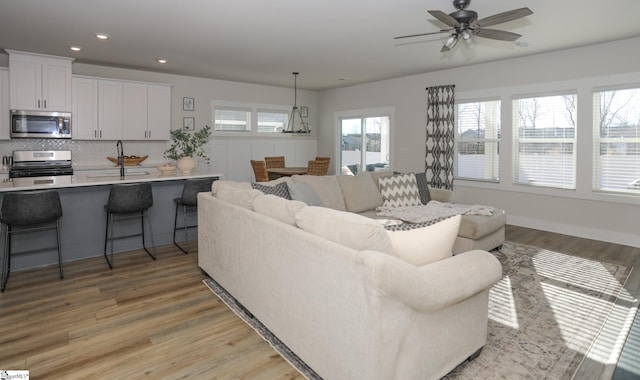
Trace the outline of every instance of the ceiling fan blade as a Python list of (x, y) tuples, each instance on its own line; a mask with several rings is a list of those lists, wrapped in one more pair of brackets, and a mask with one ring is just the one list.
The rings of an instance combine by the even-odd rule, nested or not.
[(407, 38), (424, 36), (431, 35), (439, 34), (444, 33), (450, 31), (448, 30), (441, 30), (437, 32), (432, 32), (415, 34), (399, 36), (394, 37), (394, 39), (400, 39)]
[(533, 12), (529, 8), (525, 7), (523, 8), (515, 9), (510, 11), (504, 12), (491, 16), (479, 20), (473, 25), (476, 26), (483, 27), (490, 26), (514, 20), (533, 14)]
[(427, 12), (437, 19), (447, 25), (451, 27), (460, 27), (460, 25), (457, 20), (450, 16), (450, 15), (438, 10), (430, 10)]
[(481, 28), (483, 29), (477, 29), (472, 33), (476, 36), (491, 39), (507, 41), (514, 41), (521, 37), (521, 35), (515, 33), (499, 30)]

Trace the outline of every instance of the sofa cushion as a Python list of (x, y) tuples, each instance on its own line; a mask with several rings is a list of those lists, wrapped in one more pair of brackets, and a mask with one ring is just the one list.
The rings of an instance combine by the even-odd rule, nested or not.
[(494, 208), (492, 214), (487, 216), (483, 215), (463, 215), (461, 221), (459, 235), (466, 238), (476, 240), (498, 230), (506, 224), (506, 214), (504, 210)]
[(322, 201), (319, 196), (313, 188), (308, 183), (304, 182), (289, 182), (288, 186), (291, 199), (300, 201), (310, 206), (323, 206)]
[(341, 189), (336, 176), (323, 176), (301, 175), (293, 175), (292, 179), (294, 183), (302, 183), (300, 182), (308, 183), (316, 192), (320, 198), (324, 207), (342, 211), (346, 210), (344, 199)]
[(394, 173), (390, 170), (383, 170), (379, 171), (375, 171), (371, 172), (370, 173), (375, 184), (379, 187), (379, 179), (383, 177), (390, 177), (394, 175)]
[(329, 208), (309, 206), (301, 209), (295, 216), (297, 226), (301, 229), (335, 242), (357, 250), (373, 250), (389, 254), (393, 254), (393, 250), (389, 236), (382, 225), (376, 221), (353, 213), (337, 211)]
[(383, 201), (383, 207), (393, 207), (414, 206), (421, 205), (420, 197), (415, 175), (411, 172), (406, 174), (401, 174), (388, 177), (383, 177), (379, 178), (379, 186)]
[(361, 212), (375, 209), (383, 204), (383, 200), (379, 190), (374, 182), (370, 172), (364, 172), (355, 176), (341, 176), (337, 178), (343, 193), (346, 210), (350, 212), (360, 213)]
[(396, 256), (403, 260), (416, 266), (422, 266), (452, 256), (452, 249), (458, 233), (461, 218), (460, 214), (455, 216), (430, 222), (412, 224), (408, 223), (398, 224), (394, 224), (385, 226)]
[(260, 191), (265, 194), (269, 194), (278, 196), (288, 200), (292, 199), (289, 193), (287, 183), (281, 182), (273, 186), (262, 185), (257, 183), (251, 183), (252, 188)]
[(304, 207), (306, 207), (305, 203), (293, 200), (288, 200), (276, 195), (268, 194), (266, 195), (260, 195), (256, 196), (253, 202), (253, 210), (258, 213), (269, 216), (275, 219), (290, 225), (296, 226), (296, 221), (295, 216), (298, 211)]
[(222, 200), (247, 209), (252, 210), (253, 208), (253, 201), (257, 196), (262, 194), (260, 191), (252, 189), (246, 190), (240, 190), (229, 187), (224, 187), (217, 190), (216, 197)]

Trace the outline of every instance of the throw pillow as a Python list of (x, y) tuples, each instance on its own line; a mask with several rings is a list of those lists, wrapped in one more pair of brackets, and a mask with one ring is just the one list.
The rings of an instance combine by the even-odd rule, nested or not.
[(291, 197), (289, 193), (288, 187), (286, 182), (282, 182), (272, 186), (267, 186), (256, 183), (251, 184), (252, 188), (260, 191), (265, 194), (270, 194), (278, 196), (286, 199), (291, 200)]
[(269, 194), (267, 195), (258, 195), (253, 202), (253, 210), (258, 213), (268, 216), (292, 226), (296, 226), (295, 214), (301, 209), (306, 206), (303, 202), (292, 200), (287, 200), (278, 196)]
[(379, 178), (379, 186), (383, 201), (382, 207), (393, 207), (416, 206), (421, 204), (420, 196), (415, 176), (412, 172), (407, 174), (402, 174), (389, 177), (383, 177)]
[(303, 182), (309, 184), (315, 191), (321, 200), (324, 207), (326, 207), (342, 211), (346, 210), (344, 199), (340, 186), (335, 175), (322, 176), (304, 175), (296, 175), (292, 177), (293, 183), (299, 183)]
[(299, 182), (295, 183), (291, 182), (292, 183), (288, 183), (288, 187), (291, 199), (300, 201), (310, 206), (324, 206), (321, 199), (313, 188), (307, 183), (303, 182)]
[(375, 220), (353, 213), (334, 210), (329, 208), (308, 206), (301, 209), (295, 216), (297, 226), (301, 229), (324, 238), (357, 250), (373, 250), (393, 255), (393, 249), (388, 235), (383, 226)]
[(369, 210), (373, 210), (383, 204), (383, 200), (370, 172), (364, 172), (355, 176), (339, 176), (338, 179), (344, 198), (347, 211), (358, 213)]
[(416, 266), (421, 266), (441, 260), (446, 258), (452, 256), (452, 249), (459, 230), (461, 215), (455, 215), (455, 216), (443, 219), (439, 219), (429, 222), (413, 224), (407, 223), (385, 226), (396, 256), (403, 260)]
[(416, 180), (419, 192), (421, 202), (423, 205), (428, 203), (431, 199), (430, 193), (429, 191), (428, 182), (426, 177), (426, 173), (422, 172), (423, 173), (415, 173)]
[(225, 189), (240, 190), (251, 190), (251, 185), (247, 182), (238, 182), (230, 180), (218, 180), (213, 182), (211, 192), (215, 196), (219, 190), (225, 188)]

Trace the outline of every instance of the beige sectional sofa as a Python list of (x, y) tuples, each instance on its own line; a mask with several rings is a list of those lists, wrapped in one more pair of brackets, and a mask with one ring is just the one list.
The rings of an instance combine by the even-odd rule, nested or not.
[[(410, 231), (389, 232), (379, 221), (339, 209), (368, 207), (365, 198), (345, 200), (336, 176), (321, 184), (321, 179), (300, 177), (281, 180), (282, 184), (270, 183), (275, 188), (287, 187), (310, 204), (322, 197), (323, 207), (313, 206), (299, 200), (288, 200), (253, 189), (250, 184), (216, 180), (211, 193), (198, 194), (198, 262), (203, 271), (223, 287), (319, 375), (325, 379), (436, 379), (443, 376), (482, 348), (487, 338), (488, 300), (489, 289), (501, 278), (501, 264), (490, 252), (475, 250), (452, 255), (451, 251), (460, 222), (460, 217), (453, 217), (433, 225)], [(318, 191), (324, 187), (333, 189), (334, 193)], [(399, 251), (410, 251), (409, 255), (401, 255)]]

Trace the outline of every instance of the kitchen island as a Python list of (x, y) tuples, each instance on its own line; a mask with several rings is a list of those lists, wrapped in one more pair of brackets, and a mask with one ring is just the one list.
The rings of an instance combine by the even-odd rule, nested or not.
[[(103, 255), (106, 223), (106, 214), (104, 207), (107, 202), (111, 184), (151, 182), (154, 202), (150, 212), (154, 241), (156, 246), (172, 244), (175, 209), (174, 199), (181, 196), (184, 181), (188, 179), (207, 178), (221, 178), (223, 174), (210, 172), (206, 170), (196, 170), (186, 176), (177, 170), (169, 174), (162, 173), (157, 168), (133, 167), (126, 167), (124, 179), (120, 177), (118, 168), (95, 170), (76, 170), (72, 176), (59, 176), (5, 179), (0, 182), (0, 199), (4, 192), (32, 190), (55, 189), (59, 191), (63, 212), (60, 222), (62, 257), (65, 262)], [(12, 256), (11, 263), (12, 271), (28, 269), (57, 263), (56, 253), (49, 251)], [(28, 233), (16, 235), (13, 242), (12, 251), (20, 252), (45, 246), (49, 246), (55, 235), (49, 236), (48, 231), (37, 234)], [(114, 241), (114, 252), (128, 251), (142, 248), (142, 240), (138, 237), (118, 240)], [(139, 222), (132, 220), (119, 223), (115, 232), (116, 236), (128, 234), (127, 228), (134, 232), (139, 230)], [(183, 232), (178, 231), (177, 240), (184, 240)], [(196, 223), (195, 218), (188, 222)], [(109, 268), (105, 260), (105, 269)], [(116, 254), (116, 269), (118, 264)]]

